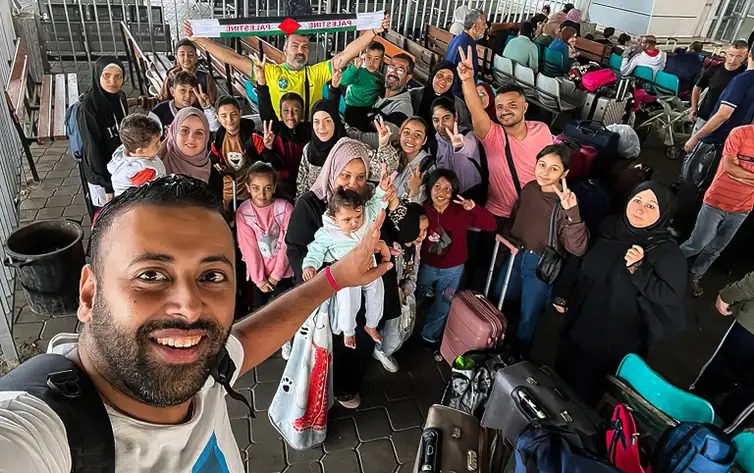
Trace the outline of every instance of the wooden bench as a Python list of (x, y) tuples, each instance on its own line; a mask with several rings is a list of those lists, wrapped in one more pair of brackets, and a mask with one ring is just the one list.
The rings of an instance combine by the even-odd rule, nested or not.
[(449, 43), (453, 40), (453, 35), (447, 31), (432, 25), (427, 25), (427, 31), (425, 37), (425, 46), (426, 48), (444, 58), (446, 54)]
[(41, 85), (35, 82), (30, 74), (27, 48), (23, 40), (18, 38), (13, 60), (10, 66), (10, 74), (4, 90), (10, 113), (23, 145), (33, 179), (39, 182), (39, 178), (29, 146), (35, 142), (43, 144), (56, 140), (66, 140), (65, 117), (68, 106), (78, 100), (79, 93), (76, 74), (43, 74)]
[(580, 52), (581, 57), (585, 58), (591, 61), (594, 61), (604, 66), (608, 65), (610, 56), (612, 52), (612, 46), (599, 43), (579, 37), (576, 37), (575, 49)]

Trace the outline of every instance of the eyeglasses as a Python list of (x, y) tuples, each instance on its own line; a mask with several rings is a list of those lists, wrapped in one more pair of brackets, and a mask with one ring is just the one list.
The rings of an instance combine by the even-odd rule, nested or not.
[(393, 64), (391, 64), (387, 66), (387, 70), (395, 72), (399, 74), (403, 74), (407, 73), (407, 70), (405, 68), (392, 65)]

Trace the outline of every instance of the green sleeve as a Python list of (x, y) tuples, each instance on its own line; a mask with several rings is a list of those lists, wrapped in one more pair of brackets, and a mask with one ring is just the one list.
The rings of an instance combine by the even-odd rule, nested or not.
[(720, 290), (719, 294), (723, 301), (730, 305), (745, 301), (754, 299), (754, 272), (751, 272), (741, 279), (730, 284)]
[(341, 81), (341, 85), (345, 86), (350, 85), (354, 83), (359, 70), (351, 63), (343, 72)]

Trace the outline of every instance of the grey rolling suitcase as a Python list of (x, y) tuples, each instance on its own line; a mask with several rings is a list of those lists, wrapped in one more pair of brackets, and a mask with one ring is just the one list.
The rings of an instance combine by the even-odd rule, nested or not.
[(589, 92), (581, 110), (581, 118), (585, 120), (591, 120), (601, 122), (606, 126), (612, 124), (623, 123), (623, 119), (626, 112), (627, 100), (620, 101), (615, 98), (610, 98), (599, 96), (595, 93)]
[(542, 423), (561, 427), (580, 434), (585, 438), (597, 440), (604, 433), (602, 420), (595, 410), (583, 403), (561, 379), (549, 367), (538, 367), (529, 362), (525, 361), (500, 369), (496, 374), (493, 386), (481, 423), (483, 427), (496, 430), (507, 446), (514, 446), (518, 435), (531, 423)]

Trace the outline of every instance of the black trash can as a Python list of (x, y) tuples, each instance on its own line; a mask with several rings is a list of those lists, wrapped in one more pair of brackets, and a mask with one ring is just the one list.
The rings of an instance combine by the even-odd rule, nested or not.
[(75, 313), (78, 307), (80, 274), (85, 262), (84, 248), (82, 242), (83, 230), (76, 222), (64, 220), (38, 222), (21, 228), (10, 235), (5, 244), (6, 259), (3, 264), (17, 268), (18, 280), (22, 287), (30, 307), (34, 313), (42, 315), (58, 315)]

